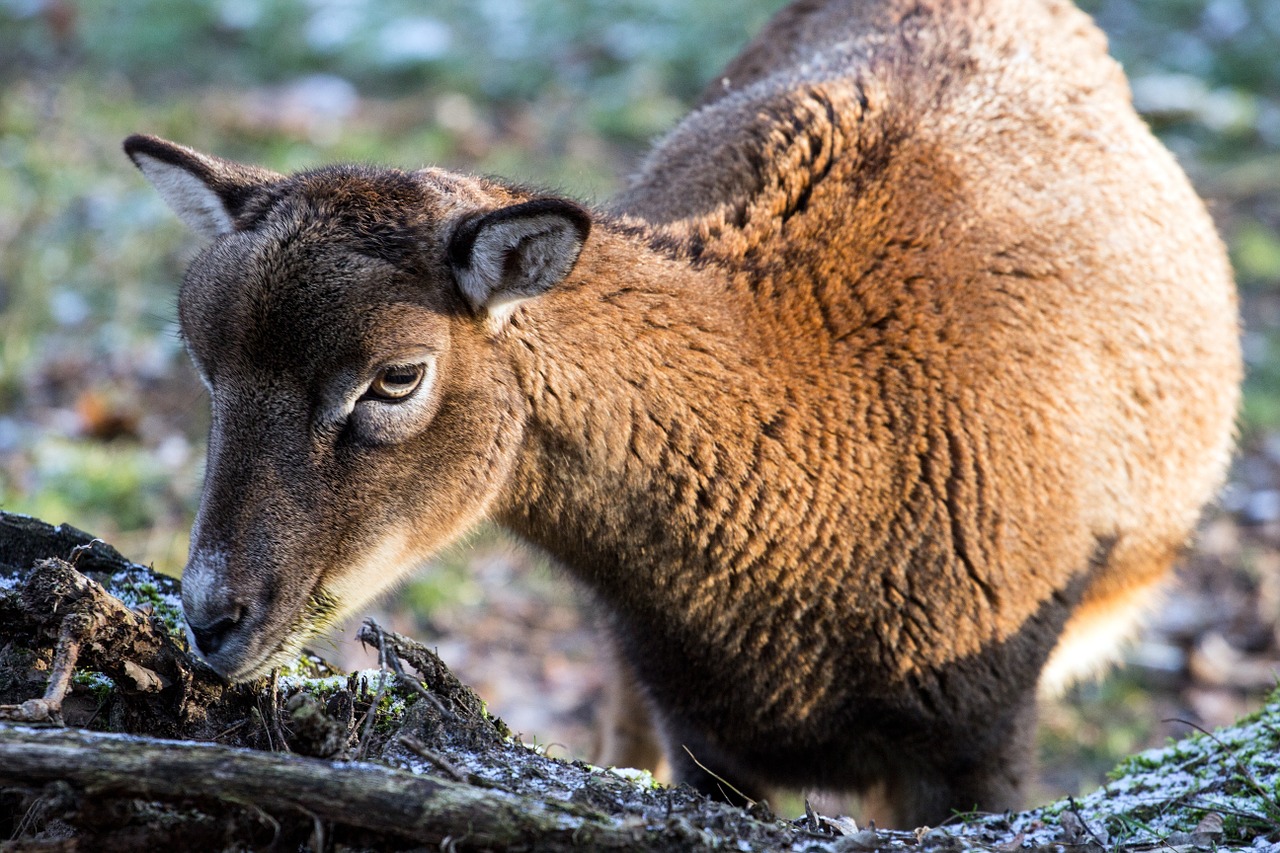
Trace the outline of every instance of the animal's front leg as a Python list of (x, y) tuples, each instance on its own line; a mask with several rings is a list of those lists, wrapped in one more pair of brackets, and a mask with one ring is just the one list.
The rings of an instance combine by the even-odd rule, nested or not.
[(632, 667), (617, 650), (613, 641), (601, 630), (602, 644), (608, 650), (606, 656), (607, 677), (604, 701), (597, 714), (597, 739), (593, 764), (604, 767), (630, 767), (650, 770), (660, 781), (670, 781), (671, 769), (666, 759), (649, 707), (649, 702), (638, 683)]
[(921, 756), (901, 755), (881, 784), (863, 794), (863, 820), (874, 820), (878, 826), (905, 829), (937, 825), (957, 814), (975, 811), (997, 813), (1022, 807), (1026, 784), (1033, 771), (1034, 740), (1037, 716), (1035, 699), (1032, 691), (1005, 715), (994, 717), (983, 729), (969, 733), (955, 732), (952, 737), (932, 744), (929, 754)]

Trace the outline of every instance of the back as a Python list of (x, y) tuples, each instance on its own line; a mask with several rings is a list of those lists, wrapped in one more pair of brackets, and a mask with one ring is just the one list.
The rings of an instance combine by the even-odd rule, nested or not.
[[(1203, 205), (1172, 158), (1133, 112), (1124, 76), (1089, 18), (1070, 4), (1053, 0), (813, 0), (786, 7), (705, 92), (700, 107), (657, 146), (616, 202), (616, 210), (653, 226), (698, 262), (731, 269), (783, 371), (855, 377), (896, 365), (920, 367), (893, 392), (903, 418), (914, 414), (926, 436), (941, 393), (959, 412), (953, 417), (995, 435), (981, 465), (1012, 494), (1027, 548), (1049, 541), (1041, 492), (1049, 492), (1054, 514), (1081, 517), (1092, 537), (1118, 541), (1119, 556), (1150, 564), (1141, 576), (1158, 576), (1219, 485), (1229, 455), (1241, 373), (1234, 288), (1226, 255)], [(1070, 458), (1047, 459), (1030, 430), (1057, 447), (1076, 447)], [(811, 394), (827, 399), (848, 390), (818, 383)], [(1044, 580), (1056, 586), (1078, 568), (1064, 565)]]
[[(929, 605), (940, 622), (954, 626), (946, 655), (976, 654), (992, 637), (1011, 637), (1055, 591), (1086, 582), (1081, 602), (1040, 679), (1049, 692), (1098, 667), (1131, 630), (1224, 477), (1231, 448), (1241, 369), (1234, 284), (1224, 250), (1205, 209), (1175, 162), (1134, 113), (1124, 76), (1092, 21), (1069, 3), (1052, 0), (804, 0), (786, 8), (704, 94), (699, 108), (658, 145), (614, 204), (619, 213), (648, 225), (697, 264), (729, 270), (733, 292), (749, 304), (755, 338), (808, 418), (830, 417), (823, 430), (852, 433), (859, 471), (828, 469), (827, 481), (853, 495), (840, 477), (875, 470), (872, 481), (891, 485), (844, 518), (852, 539), (878, 535), (860, 519), (902, 516), (958, 554), (956, 591), (972, 576), (989, 592), (985, 600), (939, 592)], [(870, 607), (859, 583), (846, 593), (857, 606)]]

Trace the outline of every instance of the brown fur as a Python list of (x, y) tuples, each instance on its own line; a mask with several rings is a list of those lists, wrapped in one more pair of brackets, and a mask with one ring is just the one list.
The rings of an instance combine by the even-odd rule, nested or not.
[[(944, 819), (951, 809), (1016, 807), (1028, 768), (1037, 681), (1060, 636), (1085, 636), (1102, 617), (1124, 617), (1165, 573), (1224, 476), (1241, 373), (1234, 291), (1220, 242), (1185, 178), (1133, 112), (1121, 73), (1086, 15), (1055, 0), (803, 0), (783, 10), (654, 152), (606, 214), (461, 175), (335, 167), (286, 178), (240, 168), (149, 137), (132, 137), (125, 147), (189, 222), (213, 199), (213, 246), (194, 262), (179, 299), (184, 336), (211, 388), (214, 416), (206, 489), (193, 538), (189, 615), (214, 665), (237, 679), (262, 672), (338, 610), (356, 606), (487, 515), (552, 553), (595, 597), (660, 729), (679, 778), (718, 789), (685, 753), (749, 793), (774, 784), (878, 790), (886, 804), (878, 818), (913, 824)], [(426, 348), (437, 372), (409, 429), (398, 410), (360, 402), (349, 416), (333, 400), (357, 395), (373, 369)], [(652, 754), (632, 715), (618, 725), (619, 755)]]

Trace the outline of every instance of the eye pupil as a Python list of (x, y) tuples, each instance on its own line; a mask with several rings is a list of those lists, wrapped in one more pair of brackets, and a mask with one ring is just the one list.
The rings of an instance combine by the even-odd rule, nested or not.
[(391, 400), (401, 400), (412, 394), (417, 388), (423, 378), (423, 369), (421, 365), (399, 365), (384, 367), (379, 371), (370, 385), (367, 396), (374, 399)]

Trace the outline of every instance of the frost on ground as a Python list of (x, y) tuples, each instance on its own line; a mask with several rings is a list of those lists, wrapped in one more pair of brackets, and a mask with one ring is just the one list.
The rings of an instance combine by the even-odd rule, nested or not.
[(1019, 815), (1009, 825), (1029, 841), (1044, 842), (1049, 825), (1076, 825), (1083, 836), (1111, 850), (1143, 846), (1220, 848), (1240, 846), (1280, 850), (1280, 758), (1280, 692), (1253, 716), (1213, 733), (1199, 732), (1161, 749), (1151, 750), (1129, 758), (1114, 771), (1109, 782), (1091, 794), (1074, 801), (1063, 801)]

